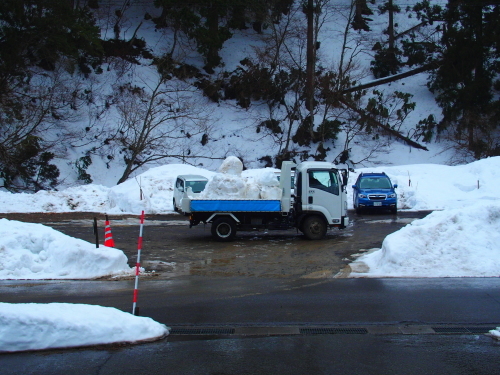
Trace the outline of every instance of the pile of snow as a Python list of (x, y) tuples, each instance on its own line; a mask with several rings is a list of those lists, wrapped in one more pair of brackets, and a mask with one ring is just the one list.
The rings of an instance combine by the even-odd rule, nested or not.
[(143, 341), (152, 341), (168, 335), (169, 331), (166, 326), (146, 317), (139, 317), (121, 311), (114, 308), (91, 305), (58, 303), (42, 304), (18, 304), (0, 303), (0, 352), (11, 352), (31, 350), (37, 350), (117, 343), (135, 343)]
[(500, 273), (500, 200), (489, 202), (481, 202), (464, 208), (433, 212), (424, 219), (414, 221), (400, 230), (387, 236), (383, 242), (381, 249), (362, 256), (350, 264), (352, 271), (350, 277), (497, 277)]
[(224, 160), (218, 171), (208, 182), (204, 190), (199, 197), (201, 199), (281, 199), (281, 191), (279, 187), (279, 182), (275, 170), (267, 169), (259, 170), (259, 172), (243, 177), (243, 164), (239, 158), (231, 156)]
[(120, 250), (108, 247), (96, 248), (93, 244), (66, 235), (49, 227), (40, 224), (24, 223), (0, 218), (0, 279), (86, 279), (107, 276), (129, 275), (133, 274), (134, 269), (128, 266), (126, 255)]

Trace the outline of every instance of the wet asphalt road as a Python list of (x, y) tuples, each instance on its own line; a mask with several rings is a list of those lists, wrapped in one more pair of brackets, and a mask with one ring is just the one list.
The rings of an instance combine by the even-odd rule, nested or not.
[[(182, 276), (169, 281), (154, 278), (141, 281), (139, 299), (141, 314), (171, 326), (172, 334), (164, 340), (132, 346), (109, 346), (24, 353), (0, 354), (1, 374), (6, 374), (220, 374), (435, 374), (444, 375), (497, 374), (500, 355), (500, 342), (484, 334), (500, 324), (500, 280), (496, 278), (474, 279), (300, 279)], [(2, 288), (2, 301), (7, 302), (73, 302), (113, 306), (130, 312), (133, 281), (117, 281), (79, 281), (4, 282)]]
[[(210, 235), (210, 225), (199, 225), (190, 229), (186, 217), (177, 214), (167, 215), (154, 215), (146, 217), (143, 234), (143, 244), (141, 254), (141, 265), (148, 272), (154, 272), (156, 277), (172, 279), (184, 275), (216, 277), (232, 277), (236, 276), (274, 278), (320, 278), (341, 277), (345, 266), (353, 260), (353, 256), (373, 248), (380, 248), (384, 237), (416, 219), (426, 216), (429, 212), (400, 212), (397, 216), (381, 212), (358, 215), (351, 213), (349, 227), (343, 230), (330, 229), (325, 239), (318, 241), (307, 240), (301, 233), (294, 230), (261, 232), (238, 232), (236, 240), (228, 243), (217, 242)], [(73, 237), (80, 238), (90, 242), (95, 242), (92, 228), (94, 215), (98, 218), (100, 243), (104, 241), (104, 216), (90, 213), (69, 213), (67, 214), (10, 214), (5, 216), (9, 219), (43, 223)], [(135, 266), (137, 258), (137, 243), (139, 231), (139, 218), (131, 216), (109, 216), (111, 228), (116, 247), (124, 251), (128, 258), (130, 266)]]
[[(57, 350), (28, 353), (0, 354), (1, 374), (334, 374), (499, 374), (500, 342), (483, 334), (500, 324), (500, 278), (426, 279), (348, 279), (342, 271), (353, 255), (380, 245), (384, 237), (412, 220), (415, 213), (395, 216), (387, 215), (370, 215), (352, 216), (352, 226), (343, 231), (331, 231), (325, 241), (308, 241), (295, 232), (239, 233), (236, 242), (222, 245), (211, 240), (209, 227), (186, 228), (177, 215), (147, 218), (143, 256), (147, 272), (140, 280), (139, 305), (141, 315), (150, 317), (171, 327), (173, 333), (165, 340), (138, 345)], [(132, 306), (133, 279), (120, 280), (60, 281), (1, 281), (1, 302), (63, 302), (97, 304), (130, 311)], [(31, 221), (43, 222), (73, 236), (92, 241), (91, 218), (80, 214), (75, 216), (31, 217)], [(116, 246), (126, 251), (130, 263), (134, 265), (138, 230), (136, 218), (111, 218)]]

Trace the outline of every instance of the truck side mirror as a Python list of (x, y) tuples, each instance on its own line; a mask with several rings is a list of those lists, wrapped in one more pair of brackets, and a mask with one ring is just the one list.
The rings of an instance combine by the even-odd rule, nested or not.
[(396, 188), (399, 186), (396, 184), (393, 185), (395, 189)]
[(352, 188), (355, 189), (356, 189), (356, 185), (352, 185)]

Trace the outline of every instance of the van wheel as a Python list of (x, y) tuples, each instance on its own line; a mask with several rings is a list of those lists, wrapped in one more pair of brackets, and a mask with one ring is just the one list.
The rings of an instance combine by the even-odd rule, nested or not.
[(304, 221), (302, 226), (302, 230), (307, 239), (314, 240), (318, 240), (324, 238), (327, 230), (327, 226), (324, 220), (319, 216), (308, 216)]
[(236, 226), (233, 219), (226, 217), (219, 217), (213, 221), (211, 228), (212, 235), (217, 241), (224, 242), (232, 241), (236, 234)]
[(173, 199), (173, 208), (175, 212), (178, 212), (179, 210), (176, 205), (175, 199)]

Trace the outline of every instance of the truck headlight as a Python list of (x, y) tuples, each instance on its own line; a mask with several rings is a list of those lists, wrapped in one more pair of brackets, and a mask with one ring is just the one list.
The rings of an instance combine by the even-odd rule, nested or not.
[(358, 194), (358, 197), (361, 198), (365, 198), (368, 197), (364, 194)]
[(396, 194), (394, 193), (390, 194), (389, 193), (388, 198), (395, 198), (396, 196)]

